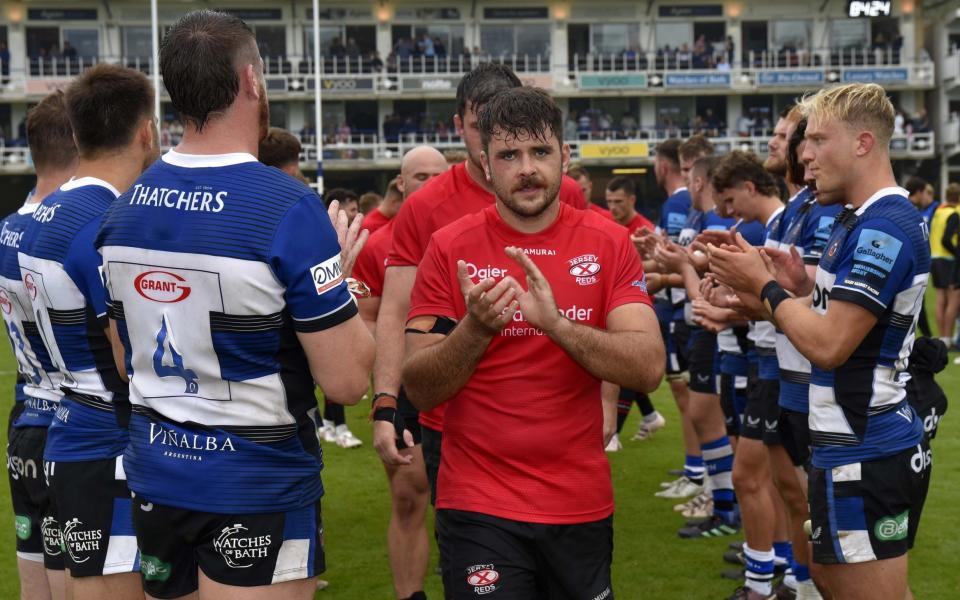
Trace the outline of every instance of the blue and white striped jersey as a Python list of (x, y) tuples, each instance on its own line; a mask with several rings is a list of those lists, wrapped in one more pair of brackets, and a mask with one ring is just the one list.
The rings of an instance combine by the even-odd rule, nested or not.
[[(817, 265), (822, 256), (837, 216), (842, 207), (838, 204), (825, 206), (818, 203), (811, 190), (805, 186), (789, 202), (782, 216), (779, 235), (780, 249), (787, 251), (794, 245), (806, 264)], [(802, 356), (788, 339), (781, 331), (777, 331), (776, 345), (780, 374), (780, 390), (779, 403), (781, 407), (797, 412), (807, 413), (811, 366), (809, 360)]]
[(886, 457), (918, 444), (923, 434), (922, 423), (905, 399), (908, 360), (914, 340), (914, 330), (929, 275), (930, 255), (927, 229), (920, 214), (908, 201), (906, 191), (898, 187), (878, 190), (859, 210), (845, 209), (839, 216), (819, 265), (812, 300), (813, 310), (824, 315), (832, 301), (851, 302), (873, 313), (879, 320), (844, 365), (831, 372), (812, 366), (809, 396), (809, 418), (814, 465), (821, 469)]
[(119, 456), (128, 443), (126, 429), (117, 423), (125, 418), (127, 388), (116, 369), (109, 340), (106, 334), (106, 304), (100, 269), (101, 261), (93, 243), (104, 214), (119, 194), (110, 184), (95, 178), (87, 177), (69, 181), (43, 201), (35, 210), (22, 238), (18, 256), (20, 271), (35, 317), (37, 327), (52, 363), (61, 374), (64, 396), (50, 427), (45, 452), (45, 460), (71, 462), (107, 459)]
[(131, 490), (152, 502), (213, 513), (249, 513), (285, 511), (310, 504), (322, 495), (322, 456), (316, 433), (316, 403), (313, 378), (296, 334), (331, 328), (358, 313), (340, 270), (340, 246), (320, 198), (307, 186), (245, 153), (201, 157), (170, 151), (145, 172), (111, 209), (97, 240), (103, 259), (112, 319), (116, 320), (125, 351), (133, 410), (125, 468)]
[(40, 204), (28, 201), (17, 211), (6, 217), (0, 224), (0, 308), (23, 383), (18, 385), (17, 402), (23, 402), (23, 409), (13, 423), (14, 427), (48, 427), (62, 397), (60, 389), (62, 377), (52, 362), (40, 335), (33, 309), (19, 270), (18, 253), (24, 230), (32, 220), (32, 215)]
[[(661, 234), (665, 232), (671, 241), (678, 242), (681, 233), (691, 210), (692, 200), (687, 187), (680, 187), (668, 196), (661, 208), (660, 218), (657, 224), (656, 233)], [(668, 322), (673, 319), (674, 310), (671, 298), (671, 288), (665, 287), (656, 293), (654, 299), (658, 320)]]

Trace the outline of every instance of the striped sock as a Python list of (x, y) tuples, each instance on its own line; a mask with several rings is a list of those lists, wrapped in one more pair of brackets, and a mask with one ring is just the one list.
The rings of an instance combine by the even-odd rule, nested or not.
[(712, 493), (714, 505), (714, 514), (723, 518), (724, 522), (731, 524), (736, 520), (736, 504), (732, 482), (733, 450), (727, 435), (701, 446), (702, 453), (712, 485)]
[(772, 582), (774, 574), (774, 564), (775, 554), (773, 550), (765, 551), (752, 550), (745, 542), (743, 548), (746, 561), (745, 580), (745, 586), (750, 589), (766, 597), (772, 593)]
[(684, 475), (693, 482), (697, 484), (702, 484), (705, 470), (703, 457), (694, 455), (685, 455), (684, 471)]
[(796, 580), (800, 583), (810, 580), (809, 566), (797, 563), (794, 563), (793, 568), (794, 573)]

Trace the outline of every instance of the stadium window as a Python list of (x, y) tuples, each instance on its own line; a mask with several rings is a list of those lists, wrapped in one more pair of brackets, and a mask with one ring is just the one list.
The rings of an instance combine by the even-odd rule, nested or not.
[(616, 23), (605, 23), (603, 24), (590, 24), (590, 31), (592, 38), (590, 49), (594, 53), (619, 55), (627, 51), (636, 49), (638, 45), (639, 29), (638, 24)]
[(26, 27), (27, 53), (30, 58), (48, 57), (59, 53), (60, 41), (60, 32), (58, 27)]
[(61, 53), (66, 57), (68, 53), (68, 48), (72, 47), (75, 51), (77, 57), (85, 59), (93, 59), (99, 56), (99, 31), (95, 29), (69, 29), (63, 28), (63, 43), (61, 47)]
[(286, 57), (286, 28), (281, 25), (255, 25), (253, 28), (261, 55), (264, 59), (273, 58), (282, 58)]
[(152, 54), (152, 42), (149, 26), (141, 26), (122, 26), (122, 39), (123, 53), (124, 57), (128, 63), (133, 63), (139, 60), (141, 63), (149, 61)]
[(657, 50), (662, 50), (668, 47), (675, 50), (685, 44), (689, 49), (694, 45), (693, 26), (691, 22), (661, 21), (657, 21), (655, 30)]
[(539, 55), (549, 60), (550, 54), (550, 24), (529, 24), (505, 25), (499, 24), (482, 24), (480, 30), (480, 42), (483, 54), (496, 57), (501, 56), (509, 57), (515, 55), (522, 57), (526, 55), (532, 59)]
[[(321, 56), (326, 57), (332, 57), (331, 50), (334, 46), (334, 40), (339, 41), (342, 45), (345, 41), (344, 37), (345, 34), (343, 26), (322, 26), (319, 28), (320, 50)], [(305, 40), (304, 45), (306, 52), (308, 58), (313, 56), (314, 51), (313, 40), (313, 30), (312, 26), (306, 26), (304, 29)]]
[(655, 102), (657, 119), (656, 127), (660, 137), (686, 137), (695, 115), (695, 105), (693, 97), (656, 97)]
[(286, 129), (288, 125), (288, 103), (284, 102), (269, 102), (269, 125), (272, 127), (276, 127)]
[(413, 37), (415, 41), (414, 47), (415, 51), (422, 51), (420, 43), (425, 35), (433, 41), (435, 56), (440, 57), (448, 56), (453, 57), (459, 56), (463, 53), (464, 45), (464, 25), (435, 25), (429, 24), (427, 25), (413, 27)]
[(836, 19), (831, 22), (830, 36), (832, 49), (838, 50), (861, 49), (869, 47), (870, 43), (869, 20), (863, 19)]
[(780, 20), (772, 22), (772, 27), (770, 30), (770, 46), (777, 50), (784, 49), (788, 49), (794, 51), (801, 49), (809, 49), (812, 24), (811, 20)]
[(741, 115), (734, 127), (736, 135), (743, 137), (754, 135), (762, 136), (773, 128), (774, 104), (774, 97), (768, 94), (742, 95), (742, 106)]
[(744, 21), (741, 26), (742, 42), (742, 58), (745, 62), (749, 61), (751, 53), (755, 55), (755, 60), (769, 49), (769, 42), (768, 33), (769, 29), (767, 21)]

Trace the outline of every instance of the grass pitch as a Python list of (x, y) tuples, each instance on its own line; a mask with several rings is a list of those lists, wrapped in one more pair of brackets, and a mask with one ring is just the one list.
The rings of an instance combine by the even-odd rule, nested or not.
[[(645, 442), (628, 442), (638, 423), (639, 415), (635, 409), (624, 427), (624, 450), (609, 455), (616, 495), (615, 536), (613, 575), (615, 596), (625, 599), (661, 599), (713, 600), (729, 596), (737, 583), (720, 577), (720, 571), (729, 567), (720, 559), (731, 538), (687, 540), (676, 537), (683, 518), (671, 510), (673, 501), (653, 497), (659, 482), (671, 479), (665, 471), (681, 466), (683, 457), (678, 415), (667, 386), (663, 385), (653, 396), (655, 406), (667, 417), (667, 426)], [(365, 600), (393, 598), (385, 541), (389, 507), (388, 487), (382, 466), (372, 449), (365, 406), (347, 409), (350, 428), (365, 442), (362, 448), (346, 450), (326, 443), (324, 481), (326, 492), (323, 508), (325, 522), (329, 588), (316, 594), (320, 600)], [(933, 444), (933, 478), (915, 549), (910, 553), (910, 582), (918, 600), (960, 598), (960, 574), (955, 557), (960, 556), (960, 532), (956, 528), (960, 514), (960, 408), (953, 407), (941, 422), (939, 434)], [(0, 523), (8, 523), (6, 539), (0, 546), (0, 599), (17, 599), (19, 591), (16, 569), (14, 524), (7, 485), (1, 485), (0, 490)], [(0, 390), (4, 390), (0, 408), (6, 415), (12, 399), (15, 365), (7, 344), (0, 344)], [(960, 366), (951, 364), (937, 378), (952, 402), (960, 397)], [(435, 573), (436, 551), (433, 547), (426, 588), (429, 598), (442, 599), (439, 577)]]

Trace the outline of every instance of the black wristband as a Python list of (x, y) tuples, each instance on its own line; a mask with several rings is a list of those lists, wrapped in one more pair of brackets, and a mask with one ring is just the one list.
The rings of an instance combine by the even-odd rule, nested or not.
[(760, 295), (760, 299), (766, 306), (771, 315), (774, 315), (778, 306), (784, 301), (791, 298), (788, 292), (781, 287), (775, 280), (770, 280), (763, 288)]
[(395, 421), (396, 413), (397, 412), (396, 408), (390, 407), (382, 407), (375, 410), (373, 414), (373, 421), (386, 421), (392, 423)]

